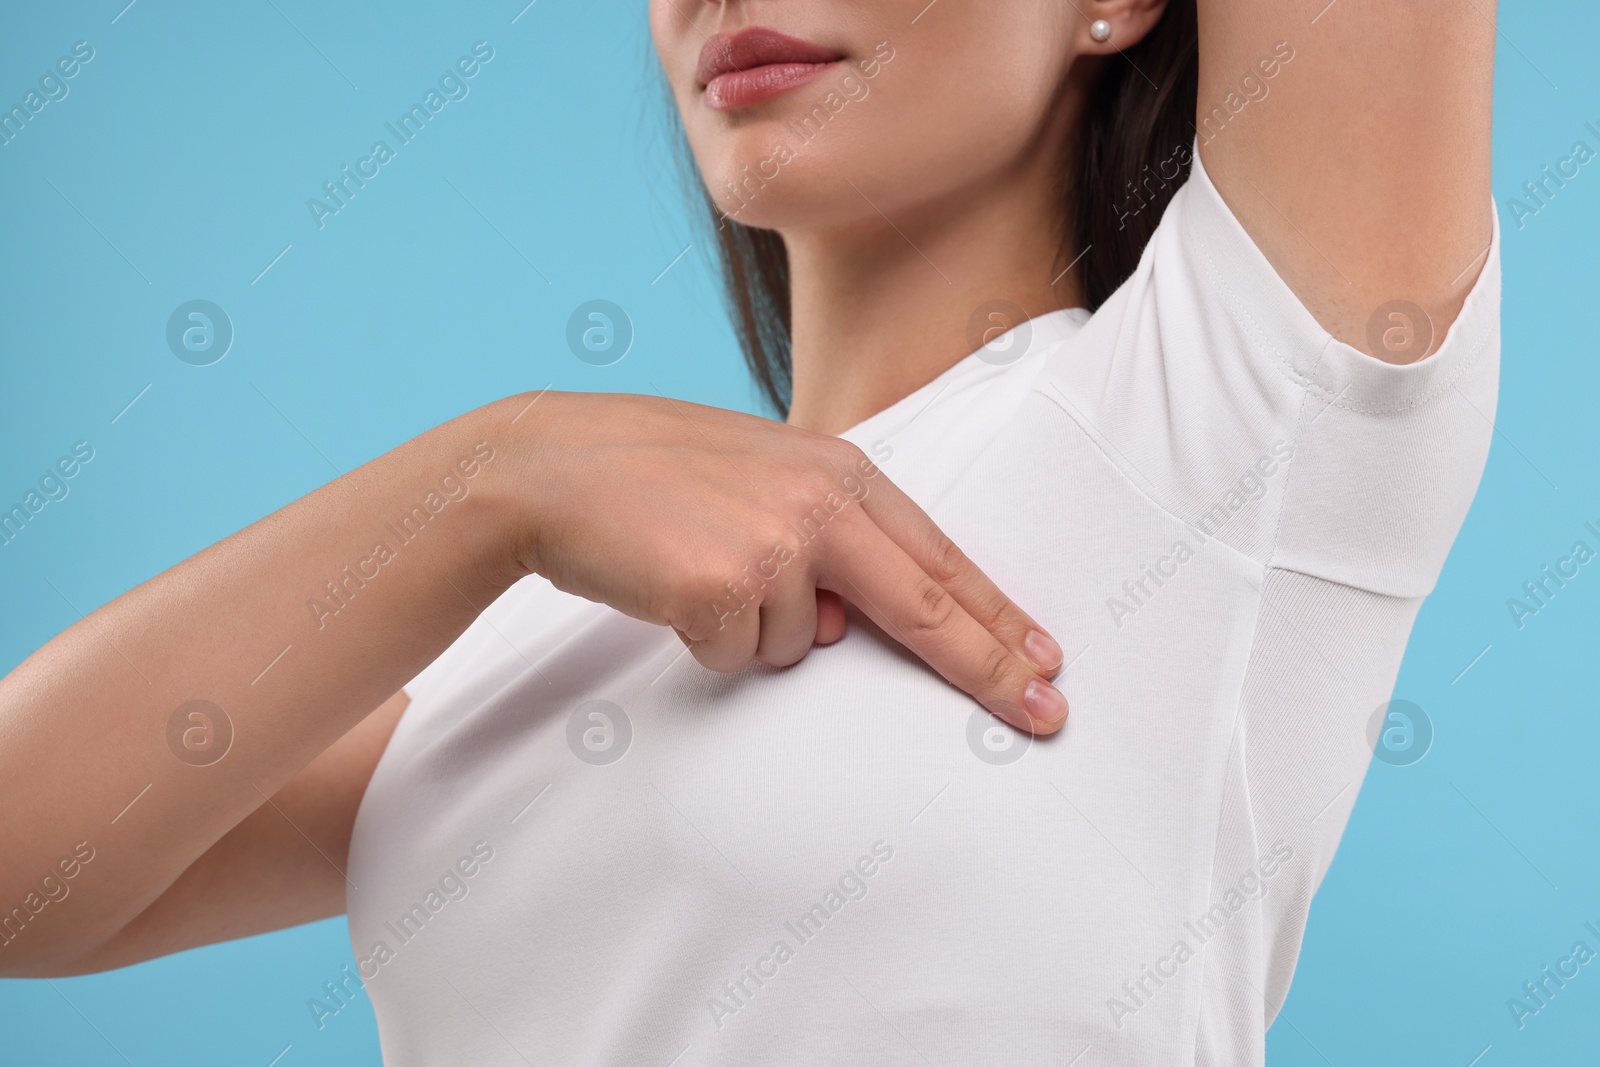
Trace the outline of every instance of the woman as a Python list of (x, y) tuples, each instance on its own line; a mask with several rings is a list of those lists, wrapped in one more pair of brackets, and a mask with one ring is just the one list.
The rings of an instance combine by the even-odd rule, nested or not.
[(1467, 510), (1488, 449), (1498, 361), (1498, 250), (1487, 188), (1493, 11), (1456, 1), (1121, 0), (980, 5), (941, 0), (658, 0), (649, 13), (658, 52), (711, 200), (743, 342), (788, 424), (648, 397), (529, 394), (494, 403), (432, 430), (110, 603), (49, 643), (2, 682), (6, 901), (38, 899), (39, 872), (72, 892), (9, 922), (0, 958), (8, 975), (78, 974), (339, 913), (348, 905), (356, 961), (306, 1005), (319, 1025), (364, 991), (374, 1000), (387, 1063), (1256, 1063), (1290, 981), (1309, 904), (1356, 796), (1412, 621)]

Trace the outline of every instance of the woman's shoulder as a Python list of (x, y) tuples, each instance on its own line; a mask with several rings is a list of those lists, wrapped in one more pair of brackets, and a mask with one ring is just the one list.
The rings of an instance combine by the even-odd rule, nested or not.
[(1276, 269), (1231, 209), (1196, 156), (1190, 177), (1169, 204), (1133, 275), (1099, 308), (1070, 345), (1047, 365), (1037, 384), (1151, 498), (1189, 522), (1264, 457), (1291, 455), (1256, 521), (1229, 529), (1234, 546), (1266, 566), (1285, 567), (1396, 596), (1429, 592), (1478, 484), (1491, 438), (1498, 378), (1500, 273), (1498, 225), (1459, 313), (1441, 337), (1422, 308), (1400, 299), (1371, 314), (1372, 341), (1389, 349), (1395, 361), (1378, 359), (1329, 333)]

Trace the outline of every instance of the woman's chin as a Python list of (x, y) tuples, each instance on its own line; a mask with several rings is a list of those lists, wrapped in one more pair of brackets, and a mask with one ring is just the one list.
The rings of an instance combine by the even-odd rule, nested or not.
[(806, 189), (791, 186), (780, 190), (771, 182), (764, 188), (752, 189), (748, 184), (742, 188), (732, 183), (719, 181), (708, 189), (719, 214), (718, 223), (733, 222), (752, 228), (782, 231), (827, 225), (838, 220), (841, 206), (836, 196), (817, 189), (808, 196)]

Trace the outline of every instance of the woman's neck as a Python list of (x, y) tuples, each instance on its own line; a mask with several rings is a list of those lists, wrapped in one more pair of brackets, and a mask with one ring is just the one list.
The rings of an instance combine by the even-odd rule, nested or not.
[(789, 423), (820, 432), (838, 434), (908, 395), (975, 351), (968, 334), (975, 311), (999, 299), (1022, 307), (1029, 317), (1083, 304), (1078, 272), (1060, 270), (1058, 160), (1038, 160), (1016, 167), (1016, 173), (990, 175), (984, 186), (916, 209), (892, 208), (890, 221), (862, 196), (864, 217), (845, 230), (784, 232), (789, 259), (793, 382)]

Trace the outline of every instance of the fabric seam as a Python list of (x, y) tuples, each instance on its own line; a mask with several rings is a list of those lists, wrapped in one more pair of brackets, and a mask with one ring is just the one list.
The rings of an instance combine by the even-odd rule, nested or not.
[[(1251, 331), (1281, 375), (1299, 388), (1329, 399), (1329, 405), (1363, 414), (1398, 414), (1432, 402), (1451, 388), (1480, 358), (1490, 338), (1488, 332), (1481, 336), (1467, 354), (1459, 358), (1456, 366), (1449, 369), (1433, 389), (1409, 400), (1388, 405), (1365, 404), (1341, 399), (1340, 395), (1301, 375), (1270, 341), (1266, 331), (1236, 298), (1232, 287), (1204, 242), (1197, 242), (1207, 272), (1222, 294), (1225, 309), (1232, 318)], [(1325, 340), (1318, 357), (1318, 367), (1328, 344), (1344, 344), (1318, 325)], [(1357, 352), (1362, 358), (1377, 361), (1375, 357)], [(1469, 301), (1477, 290), (1475, 285), (1468, 295)], [(1440, 355), (1436, 352), (1425, 358), (1434, 359)], [(1459, 313), (1456, 322), (1462, 321)]]
[[(1139, 482), (1149, 480), (1135, 469), (1138, 480), (1108, 451), (1098, 432), (1075, 414), (1068, 400), (1064, 403), (1047, 388), (1035, 385), (1031, 391), (1046, 399), (1068, 418), (1109, 466), (1143, 499), (1173, 521), (1186, 527), (1193, 521), (1184, 518), (1171, 507), (1156, 498), (1153, 488), (1148, 489)], [(1255, 570), (1264, 570), (1268, 564), (1252, 556), (1219, 537), (1209, 540), (1207, 544), (1219, 544), (1239, 559), (1245, 561)], [(1055, 390), (1059, 392), (1060, 386), (1056, 385)]]
[[(1233, 719), (1228, 742), (1229, 757), (1225, 764), (1215, 820), (1216, 829), (1206, 881), (1206, 895), (1209, 903), (1221, 840), (1222, 824), (1227, 801), (1227, 782), (1239, 736), (1243, 714), (1243, 697), (1260, 639), (1266, 590), (1281, 534), (1283, 517), (1293, 485), (1294, 464), (1291, 459), (1282, 494), (1279, 498), (1272, 537), (1268, 546), (1267, 559), (1255, 597), (1252, 630), (1233, 710)], [(1208, 958), (1202, 953), (1198, 986), (1200, 1006), (1191, 1043), (1191, 1057), (1198, 1054), (1200, 1029), (1204, 1014), (1204, 1006), (1207, 990)], [(1306, 406), (1311, 394), (1310, 389), (1302, 385), (1293, 436), (1293, 447), (1298, 450), (1303, 432)], [(1320, 351), (1316, 366), (1320, 367), (1322, 356)], [(1247, 780), (1247, 773), (1242, 766), (1240, 772)], [(1263, 1022), (1263, 1035), (1268, 1024)], [(1253, 805), (1246, 806), (1253, 813)]]

